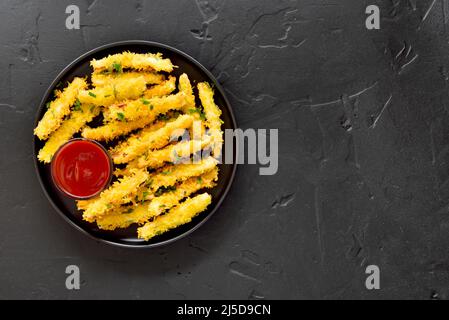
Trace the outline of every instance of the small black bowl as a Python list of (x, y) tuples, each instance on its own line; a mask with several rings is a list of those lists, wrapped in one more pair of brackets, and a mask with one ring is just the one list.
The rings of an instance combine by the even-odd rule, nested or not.
[[(236, 162), (238, 147), (234, 143), (233, 164), (219, 164), (220, 170), (218, 184), (215, 188), (207, 191), (212, 194), (212, 202), (208, 209), (197, 216), (189, 223), (147, 241), (137, 238), (137, 226), (109, 231), (100, 230), (94, 223), (88, 223), (82, 219), (82, 212), (77, 209), (74, 201), (59, 191), (52, 180), (50, 166), (39, 162), (36, 156), (45, 143), (33, 135), (33, 147), (35, 168), (39, 181), (46, 196), (58, 213), (68, 222), (78, 230), (98, 241), (121, 247), (134, 248), (151, 248), (171, 243), (184, 237), (198, 228), (208, 220), (221, 204), (229, 191), (235, 175), (237, 166)], [(178, 66), (173, 73), (176, 77), (186, 72), (193, 84), (205, 81), (215, 85), (215, 101), (222, 109), (223, 129), (237, 129), (236, 121), (230, 104), (218, 82), (208, 70), (193, 58), (179, 50), (163, 44), (147, 41), (133, 40), (113, 43), (99, 47), (84, 54), (68, 65), (55, 79), (45, 93), (37, 111), (35, 122), (35, 127), (46, 111), (46, 102), (51, 100), (55, 89), (60, 85), (72, 81), (74, 77), (82, 77), (89, 76), (92, 71), (89, 63), (91, 59), (100, 59), (108, 55), (128, 51), (140, 53), (153, 52), (161, 52), (163, 56), (171, 59), (174, 64)]]

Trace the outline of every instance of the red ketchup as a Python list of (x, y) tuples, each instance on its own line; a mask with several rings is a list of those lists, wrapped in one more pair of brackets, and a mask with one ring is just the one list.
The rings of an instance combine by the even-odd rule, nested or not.
[(93, 141), (82, 139), (73, 139), (61, 147), (52, 159), (51, 166), (51, 172), (53, 180), (57, 187), (64, 193), (72, 198), (81, 199), (86, 199), (94, 196), (101, 192), (110, 182), (112, 174), (112, 165), (110, 157), (104, 148), (99, 144)]

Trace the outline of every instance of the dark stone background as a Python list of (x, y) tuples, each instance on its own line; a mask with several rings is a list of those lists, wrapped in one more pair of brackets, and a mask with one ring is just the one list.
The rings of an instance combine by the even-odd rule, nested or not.
[[(0, 6), (0, 205), (0, 298), (219, 298), (267, 298), (271, 299), (324, 298), (449, 298), (449, 147), (449, 99), (448, 0), (262, 0), (120, 1), (116, 0), (60, 1), (2, 0)], [(41, 190), (34, 172), (32, 154), (32, 130), (36, 107), (47, 87), (61, 69), (85, 51), (110, 42), (130, 39), (154, 40), (174, 46), (190, 54), (210, 69), (223, 85), (233, 105), (239, 126), (243, 128), (280, 128), (279, 173), (274, 176), (258, 176), (258, 166), (241, 166), (230, 194), (217, 214), (194, 234), (172, 245), (154, 250), (137, 251), (114, 248), (91, 240), (64, 222), (51, 207)], [(65, 267), (70, 264), (80, 265), (83, 287), (78, 292), (65, 290)], [(368, 31), (365, 27), (365, 7), (375, 3), (381, 7), (381, 31)], [(65, 27), (65, 7), (74, 2), (81, 8), (81, 30), (68, 31)], [(381, 291), (365, 290), (365, 267), (374, 263), (381, 268)]]

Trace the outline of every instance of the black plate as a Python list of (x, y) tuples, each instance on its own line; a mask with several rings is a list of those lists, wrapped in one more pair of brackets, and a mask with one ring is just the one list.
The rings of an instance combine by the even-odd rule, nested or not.
[[(219, 207), (228, 192), (234, 178), (236, 170), (236, 161), (231, 165), (221, 164), (218, 185), (213, 189), (209, 191), (212, 195), (212, 203), (207, 210), (199, 215), (189, 223), (154, 238), (149, 241), (144, 241), (137, 238), (137, 226), (132, 226), (126, 229), (111, 231), (102, 231), (94, 224), (83, 221), (81, 212), (76, 209), (75, 202), (58, 191), (51, 179), (50, 166), (40, 163), (37, 159), (38, 152), (44, 143), (34, 136), (33, 140), (35, 168), (41, 185), (47, 198), (64, 219), (77, 229), (99, 241), (123, 247), (145, 248), (159, 246), (173, 242), (191, 233), (203, 224)], [(41, 102), (36, 115), (35, 127), (45, 112), (47, 101), (51, 100), (54, 91), (58, 84), (72, 81), (74, 77), (84, 77), (92, 73), (89, 63), (91, 59), (99, 59), (108, 55), (122, 52), (126, 50), (139, 53), (151, 52), (152, 53), (161, 52), (164, 57), (170, 58), (173, 63), (179, 67), (172, 73), (177, 76), (187, 73), (193, 84), (206, 81), (215, 85), (215, 98), (217, 103), (222, 109), (223, 129), (236, 129), (236, 122), (231, 107), (220, 85), (208, 70), (190, 56), (172, 47), (154, 42), (142, 41), (123, 41), (102, 46), (84, 54), (66, 67), (55, 79), (47, 90)], [(236, 158), (236, 152), (238, 148), (234, 147), (234, 161)]]

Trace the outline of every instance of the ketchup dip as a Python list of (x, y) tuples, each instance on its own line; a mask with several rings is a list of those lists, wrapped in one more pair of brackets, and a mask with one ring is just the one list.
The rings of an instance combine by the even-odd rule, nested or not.
[(72, 139), (61, 147), (54, 156), (51, 162), (51, 173), (53, 181), (60, 191), (72, 198), (79, 199), (88, 199), (98, 194), (108, 186), (112, 176), (112, 162), (106, 150), (98, 143), (94, 141), (83, 139)]

